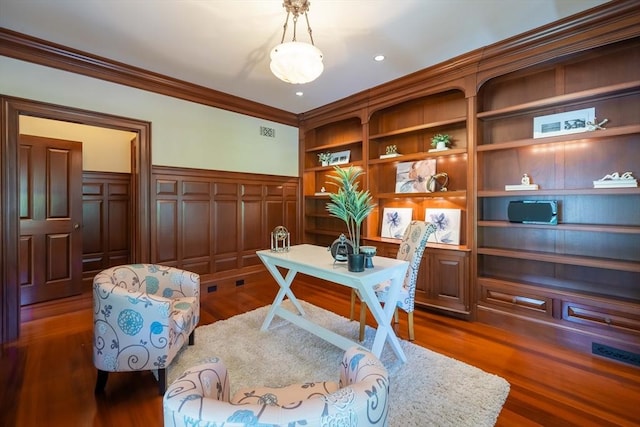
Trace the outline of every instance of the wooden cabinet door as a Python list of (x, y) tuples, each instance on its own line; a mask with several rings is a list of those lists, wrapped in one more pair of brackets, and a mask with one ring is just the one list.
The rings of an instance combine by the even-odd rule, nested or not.
[(428, 249), (429, 265), (429, 270), (428, 299), (431, 304), (454, 311), (469, 313), (468, 253), (459, 251), (449, 250)]
[(67, 141), (48, 138), (20, 135), (19, 165), (20, 189), (20, 228), (19, 265), (21, 306), (77, 294), (81, 293), (82, 266), (82, 146), (80, 142)]

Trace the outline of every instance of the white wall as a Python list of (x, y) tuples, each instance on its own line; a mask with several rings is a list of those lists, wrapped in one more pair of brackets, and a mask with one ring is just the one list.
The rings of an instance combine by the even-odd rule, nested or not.
[(137, 133), (97, 127), (27, 116), (19, 116), (19, 129), (21, 134), (38, 136), (82, 142), (82, 165), (84, 171), (92, 171), (126, 173), (131, 173), (131, 142)]
[[(0, 94), (18, 97), (152, 122), (152, 164), (158, 165), (289, 176), (299, 176), (298, 165), (298, 129), (293, 127), (169, 97), (6, 57), (0, 55)], [(260, 136), (260, 126), (275, 128), (275, 138)]]

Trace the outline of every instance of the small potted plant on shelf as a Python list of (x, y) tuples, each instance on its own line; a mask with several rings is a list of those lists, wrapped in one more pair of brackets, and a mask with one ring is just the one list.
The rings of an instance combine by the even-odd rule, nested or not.
[(331, 152), (325, 152), (324, 153), (320, 153), (318, 154), (319, 162), (320, 160), (322, 166), (327, 166), (332, 154)]
[(432, 137), (431, 142), (432, 147), (437, 150), (444, 150), (448, 149), (451, 145), (451, 136), (447, 134), (437, 134)]
[(335, 173), (327, 176), (332, 180), (327, 183), (334, 185), (338, 188), (337, 192), (328, 194), (331, 200), (325, 207), (331, 215), (344, 221), (347, 227), (349, 237), (354, 249), (354, 253), (348, 255), (348, 270), (359, 272), (364, 271), (364, 264), (365, 258), (364, 254), (360, 253), (360, 245), (361, 227), (364, 220), (372, 211), (374, 207), (372, 197), (368, 190), (363, 190), (359, 189), (359, 182), (356, 180), (364, 173), (361, 168), (352, 166), (344, 169), (336, 165), (334, 169)]

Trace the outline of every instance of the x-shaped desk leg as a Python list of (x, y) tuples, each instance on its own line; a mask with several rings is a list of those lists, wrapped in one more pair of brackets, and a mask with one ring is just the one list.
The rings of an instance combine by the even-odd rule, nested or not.
[(290, 288), (297, 271), (290, 268), (284, 278), (277, 267), (269, 262), (264, 262), (267, 268), (274, 278), (280, 287), (280, 288), (265, 319), (261, 328), (262, 331), (266, 331), (271, 323), (278, 308), (284, 300), (285, 294), (296, 308), (300, 315), (306, 315), (302, 307)]
[(397, 299), (400, 293), (400, 287), (403, 285), (401, 279), (393, 278), (389, 291), (387, 302), (383, 307), (377, 297), (373, 288), (367, 286), (359, 289), (361, 296), (373, 315), (377, 323), (377, 329), (371, 351), (375, 356), (380, 357), (385, 342), (388, 338), (393, 349), (397, 356), (403, 363), (407, 360), (399, 341), (393, 330), (391, 325)]

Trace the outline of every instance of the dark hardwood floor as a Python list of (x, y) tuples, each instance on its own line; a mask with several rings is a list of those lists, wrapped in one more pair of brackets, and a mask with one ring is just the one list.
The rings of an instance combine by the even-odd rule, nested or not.
[[(502, 426), (625, 426), (640, 425), (640, 368), (552, 346), (477, 323), (472, 323), (417, 310), (415, 314), (416, 344), (475, 366), (504, 378), (511, 383), (511, 391), (496, 425)], [(91, 294), (24, 309), (20, 341), (3, 346), (0, 356), (0, 426), (162, 426), (162, 398), (158, 394), (155, 380), (150, 372), (110, 374), (105, 395), (95, 396), (93, 392), (96, 373), (92, 363), (92, 330)], [(277, 287), (271, 279), (249, 282), (243, 286), (206, 295), (202, 299), (201, 324), (210, 323), (269, 304), (275, 295)], [(294, 288), (297, 297), (348, 317), (349, 301), (347, 290), (336, 285), (320, 286), (296, 281)], [(406, 318), (402, 312), (397, 330), (401, 338), (407, 339)]]

